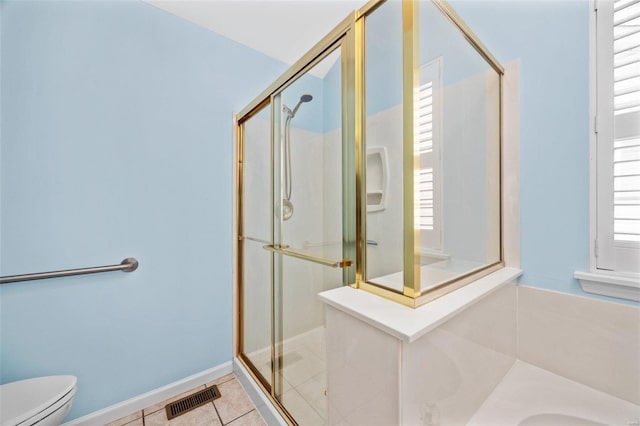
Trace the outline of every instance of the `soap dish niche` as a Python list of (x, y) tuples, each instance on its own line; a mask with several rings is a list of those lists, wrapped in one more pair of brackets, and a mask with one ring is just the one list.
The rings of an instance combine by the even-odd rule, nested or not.
[(367, 212), (372, 212), (381, 211), (386, 208), (388, 183), (388, 172), (387, 153), (385, 147), (372, 147), (367, 149), (366, 172), (366, 190)]

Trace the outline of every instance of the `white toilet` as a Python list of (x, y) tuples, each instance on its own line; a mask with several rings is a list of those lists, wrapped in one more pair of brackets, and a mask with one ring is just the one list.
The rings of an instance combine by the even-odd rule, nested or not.
[(36, 424), (40, 426), (59, 426), (69, 413), (76, 393), (76, 384), (77, 380), (75, 376), (66, 375), (62, 376), (51, 376), (29, 379), (0, 385), (0, 426), (30, 426)]

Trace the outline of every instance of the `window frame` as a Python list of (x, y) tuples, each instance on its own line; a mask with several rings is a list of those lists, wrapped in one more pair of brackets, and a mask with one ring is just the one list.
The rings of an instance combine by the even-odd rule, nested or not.
[[(603, 74), (606, 70), (606, 62), (601, 58), (603, 50), (613, 49), (613, 36), (611, 30), (607, 35), (598, 34), (599, 21), (606, 19), (606, 14), (611, 16), (613, 9), (613, 1), (589, 0), (589, 148), (590, 152), (589, 161), (589, 272), (576, 271), (574, 277), (578, 279), (585, 292), (632, 300), (640, 301), (640, 274), (618, 261), (616, 250), (612, 250), (613, 234), (613, 161), (612, 150), (614, 141), (613, 136), (613, 120), (606, 120), (607, 111), (613, 112), (613, 79), (604, 79)], [(640, 244), (624, 244), (618, 246), (634, 246), (640, 248)], [(610, 99), (610, 104), (604, 104), (606, 98)], [(634, 258), (627, 256), (627, 264)], [(611, 4), (611, 13), (605, 8)]]

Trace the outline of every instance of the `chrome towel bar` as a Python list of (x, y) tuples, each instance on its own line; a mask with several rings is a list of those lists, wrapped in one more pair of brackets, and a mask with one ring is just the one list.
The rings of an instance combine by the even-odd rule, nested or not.
[(64, 277), (69, 276), (89, 274), (116, 271), (131, 272), (137, 270), (139, 263), (135, 258), (126, 258), (119, 265), (114, 265), (77, 269), (71, 269), (67, 270), (28, 274), (17, 275), (0, 277), (0, 284), (33, 280)]

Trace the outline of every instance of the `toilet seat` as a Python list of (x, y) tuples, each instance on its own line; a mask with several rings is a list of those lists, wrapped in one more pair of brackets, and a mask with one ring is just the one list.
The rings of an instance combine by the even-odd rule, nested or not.
[(75, 395), (77, 380), (75, 376), (47, 376), (19, 381), (6, 384), (0, 386), (0, 426), (31, 425), (44, 419), (71, 401)]

